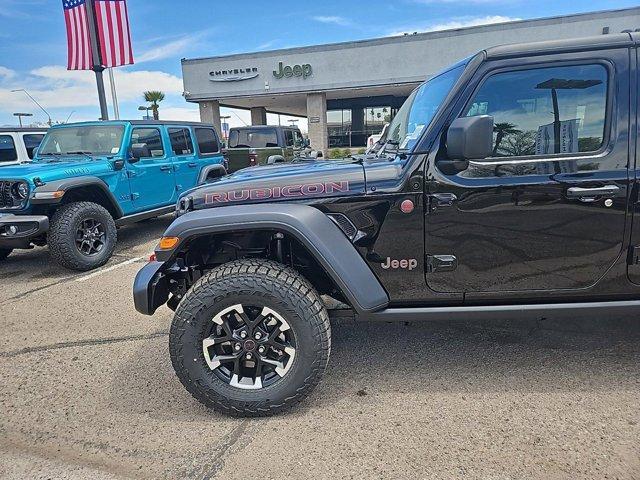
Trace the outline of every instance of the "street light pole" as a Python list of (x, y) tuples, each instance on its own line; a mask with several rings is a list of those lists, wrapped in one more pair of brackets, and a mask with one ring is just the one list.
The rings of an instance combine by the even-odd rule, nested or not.
[(109, 120), (109, 116), (106, 98), (103, 75), (104, 68), (101, 63), (97, 34), (94, 6), (93, 1), (85, 2), (89, 35), (91, 42), (93, 65), (92, 69), (95, 73), (101, 114), (101, 120)]
[(46, 114), (48, 118), (48, 122), (47, 122), (49, 126), (52, 126), (52, 122), (51, 117), (47, 111), (26, 91), (28, 90), (22, 89), (13, 89), (15, 90), (11, 90), (11, 92), (17, 92), (22, 91)]
[(22, 129), (23, 126), (22, 119), (22, 117), (30, 117), (34, 115), (30, 113), (24, 113), (16, 112), (18, 113), (13, 113), (13, 115), (19, 118), (19, 125)]

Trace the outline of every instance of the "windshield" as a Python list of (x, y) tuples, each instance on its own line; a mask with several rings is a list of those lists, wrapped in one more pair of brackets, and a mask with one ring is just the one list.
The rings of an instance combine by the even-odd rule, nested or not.
[(121, 145), (124, 129), (122, 125), (94, 125), (90, 126), (83, 126), (56, 128), (49, 131), (45, 137), (38, 151), (39, 156), (63, 154), (75, 154), (82, 153), (92, 155), (111, 155), (119, 153)]
[(409, 150), (413, 148), (424, 130), (428, 126), (438, 110), (442, 102), (464, 70), (466, 62), (432, 78), (413, 91), (396, 114), (388, 130), (387, 142), (396, 145), (402, 150)]

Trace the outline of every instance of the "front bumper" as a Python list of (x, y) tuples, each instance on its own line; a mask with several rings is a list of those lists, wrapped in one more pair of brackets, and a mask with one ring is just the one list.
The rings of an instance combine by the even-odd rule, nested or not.
[(137, 311), (146, 315), (153, 315), (157, 308), (167, 302), (169, 295), (168, 284), (168, 280), (166, 276), (162, 271), (165, 262), (151, 261), (140, 270), (136, 276), (133, 287), (134, 304)]
[(0, 214), (0, 248), (29, 248), (32, 239), (41, 235), (47, 232), (49, 228), (49, 217), (41, 215), (28, 215)]

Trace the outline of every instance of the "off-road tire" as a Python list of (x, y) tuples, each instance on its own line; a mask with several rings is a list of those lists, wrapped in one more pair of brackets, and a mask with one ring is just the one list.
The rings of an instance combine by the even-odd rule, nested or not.
[(12, 253), (13, 249), (10, 249), (0, 248), (0, 261), (2, 261), (4, 260)]
[[(315, 288), (297, 271), (276, 262), (260, 259), (246, 259), (227, 263), (205, 274), (184, 297), (177, 308), (170, 330), (169, 341), (171, 361), (179, 379), (192, 396), (209, 408), (234, 416), (254, 417), (271, 415), (289, 408), (309, 395), (319, 382), (326, 368), (330, 354), (331, 336), (328, 314)], [(245, 390), (234, 387), (222, 380), (208, 367), (203, 354), (202, 341), (214, 316), (227, 307), (242, 302), (255, 305), (259, 302), (277, 311), (286, 319), (296, 338), (296, 356), (289, 372), (275, 383), (257, 390)]]
[[(110, 213), (101, 205), (91, 202), (74, 202), (62, 206), (56, 211), (51, 220), (47, 240), (50, 254), (56, 262), (66, 268), (79, 271), (86, 271), (94, 269), (106, 264), (112, 255), (117, 241), (117, 232), (115, 222)], [(102, 222), (106, 229), (106, 242), (103, 250), (93, 256), (85, 255), (78, 250), (75, 243), (75, 233), (80, 223), (89, 218)]]

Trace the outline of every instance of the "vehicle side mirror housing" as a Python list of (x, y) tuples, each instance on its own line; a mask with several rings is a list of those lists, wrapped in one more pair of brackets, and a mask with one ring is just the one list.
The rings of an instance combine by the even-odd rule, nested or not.
[(484, 115), (464, 117), (455, 119), (451, 124), (447, 132), (446, 147), (447, 157), (451, 160), (481, 160), (491, 156), (493, 148), (493, 132), (494, 120), (492, 116)]
[(146, 143), (135, 143), (131, 145), (130, 152), (130, 163), (134, 163), (138, 161), (142, 158), (147, 158), (152, 156), (149, 148)]
[(116, 159), (112, 161), (112, 164), (115, 171), (118, 171), (123, 169), (125, 164), (123, 159)]
[(281, 155), (272, 155), (267, 158), (267, 164), (270, 165), (278, 163), (283, 163), (285, 162), (285, 158)]

